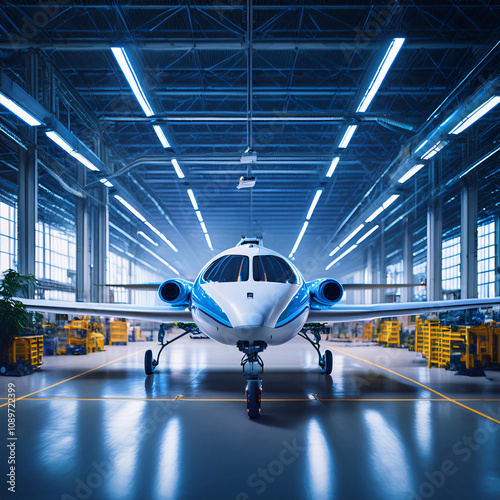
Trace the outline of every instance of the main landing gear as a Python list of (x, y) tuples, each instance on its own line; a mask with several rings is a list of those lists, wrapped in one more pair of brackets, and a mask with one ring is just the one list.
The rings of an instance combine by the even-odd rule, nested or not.
[(147, 350), (145, 354), (145, 358), (144, 362), (145, 372), (148, 376), (149, 375), (153, 374), (155, 370), (158, 365), (160, 356), (163, 350), (166, 346), (190, 333), (192, 333), (197, 329), (195, 324), (187, 323), (173, 323), (178, 327), (185, 331), (173, 339), (165, 342), (166, 325), (161, 323), (158, 333), (158, 341), (161, 345), (161, 348), (158, 354), (158, 358), (154, 360), (152, 350)]
[(241, 363), (244, 375), (247, 379), (246, 393), (247, 405), (247, 413), (250, 419), (256, 418), (260, 415), (261, 407), (262, 382), (260, 377), (263, 372), (264, 365), (259, 353), (264, 351), (267, 347), (267, 343), (263, 341), (238, 341), (237, 346), (240, 351), (244, 353)]
[[(324, 355), (321, 354), (320, 347), (320, 341), (321, 339), (320, 332), (324, 330), (324, 325), (322, 324), (310, 323), (305, 325), (298, 334), (299, 335), (310, 343), (315, 349), (318, 355), (319, 359), (318, 363), (323, 373), (330, 375), (333, 369), (333, 356), (330, 350), (325, 351)], [(311, 339), (307, 332), (310, 332), (314, 337), (314, 339)]]

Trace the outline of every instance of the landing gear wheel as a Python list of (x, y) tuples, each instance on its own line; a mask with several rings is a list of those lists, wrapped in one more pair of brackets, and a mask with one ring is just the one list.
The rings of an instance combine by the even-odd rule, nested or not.
[(332, 372), (333, 368), (333, 356), (331, 351), (330, 350), (326, 350), (323, 357), (322, 371), (329, 376)]
[(246, 392), (247, 402), (247, 411), (249, 418), (255, 418), (259, 417), (261, 409), (261, 395), (260, 380), (248, 380)]
[(145, 354), (145, 358), (144, 362), (145, 372), (148, 376), (154, 373), (156, 366), (154, 363), (152, 350), (147, 350)]

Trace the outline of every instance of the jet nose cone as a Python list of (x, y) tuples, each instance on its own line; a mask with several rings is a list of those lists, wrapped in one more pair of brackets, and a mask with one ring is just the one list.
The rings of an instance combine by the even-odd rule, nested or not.
[(265, 319), (263, 315), (259, 313), (254, 311), (255, 312), (250, 312), (244, 315), (243, 316), (243, 321), (242, 323), (246, 326), (263, 326), (265, 321)]

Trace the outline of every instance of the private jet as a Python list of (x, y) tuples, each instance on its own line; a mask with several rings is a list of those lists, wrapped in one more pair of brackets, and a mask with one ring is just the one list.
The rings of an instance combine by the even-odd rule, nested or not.
[[(243, 373), (247, 380), (246, 388), (247, 412), (250, 418), (259, 417), (261, 409), (262, 377), (264, 365), (260, 355), (266, 348), (283, 344), (299, 335), (309, 341), (318, 354), (318, 364), (324, 374), (330, 375), (333, 368), (333, 357), (330, 349), (321, 353), (318, 335), (313, 340), (307, 335), (306, 322), (342, 322), (493, 306), (500, 305), (500, 298), (365, 305), (339, 305), (345, 290), (356, 289), (396, 288), (419, 285), (343, 284), (332, 278), (322, 278), (307, 282), (292, 262), (276, 252), (264, 247), (259, 238), (243, 238), (238, 245), (217, 255), (206, 264), (193, 282), (180, 279), (170, 279), (162, 283), (152, 283), (126, 286), (142, 289), (157, 289), (160, 298), (169, 307), (146, 307), (127, 305), (19, 299), (32, 311), (124, 317), (162, 322), (158, 337), (161, 347), (155, 360), (152, 350), (145, 352), (145, 371), (148, 376), (153, 375), (163, 349), (171, 343), (193, 331), (192, 321), (202, 333), (219, 343), (235, 346), (244, 354), (241, 363)], [(176, 322), (185, 332), (169, 341), (165, 340), (165, 322)]]

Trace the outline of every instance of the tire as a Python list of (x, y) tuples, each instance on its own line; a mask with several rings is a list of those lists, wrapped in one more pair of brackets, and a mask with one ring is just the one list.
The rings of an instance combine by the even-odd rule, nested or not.
[(261, 395), (260, 382), (257, 380), (249, 380), (247, 386), (246, 394), (247, 398), (247, 411), (249, 418), (253, 419), (259, 417), (261, 409)]
[(153, 355), (152, 350), (147, 350), (145, 354), (145, 358), (144, 362), (145, 372), (148, 376), (154, 373), (155, 367), (153, 364)]
[(324, 356), (324, 363), (323, 372), (328, 375), (332, 374), (333, 366), (333, 356), (331, 351), (330, 350), (326, 350)]

